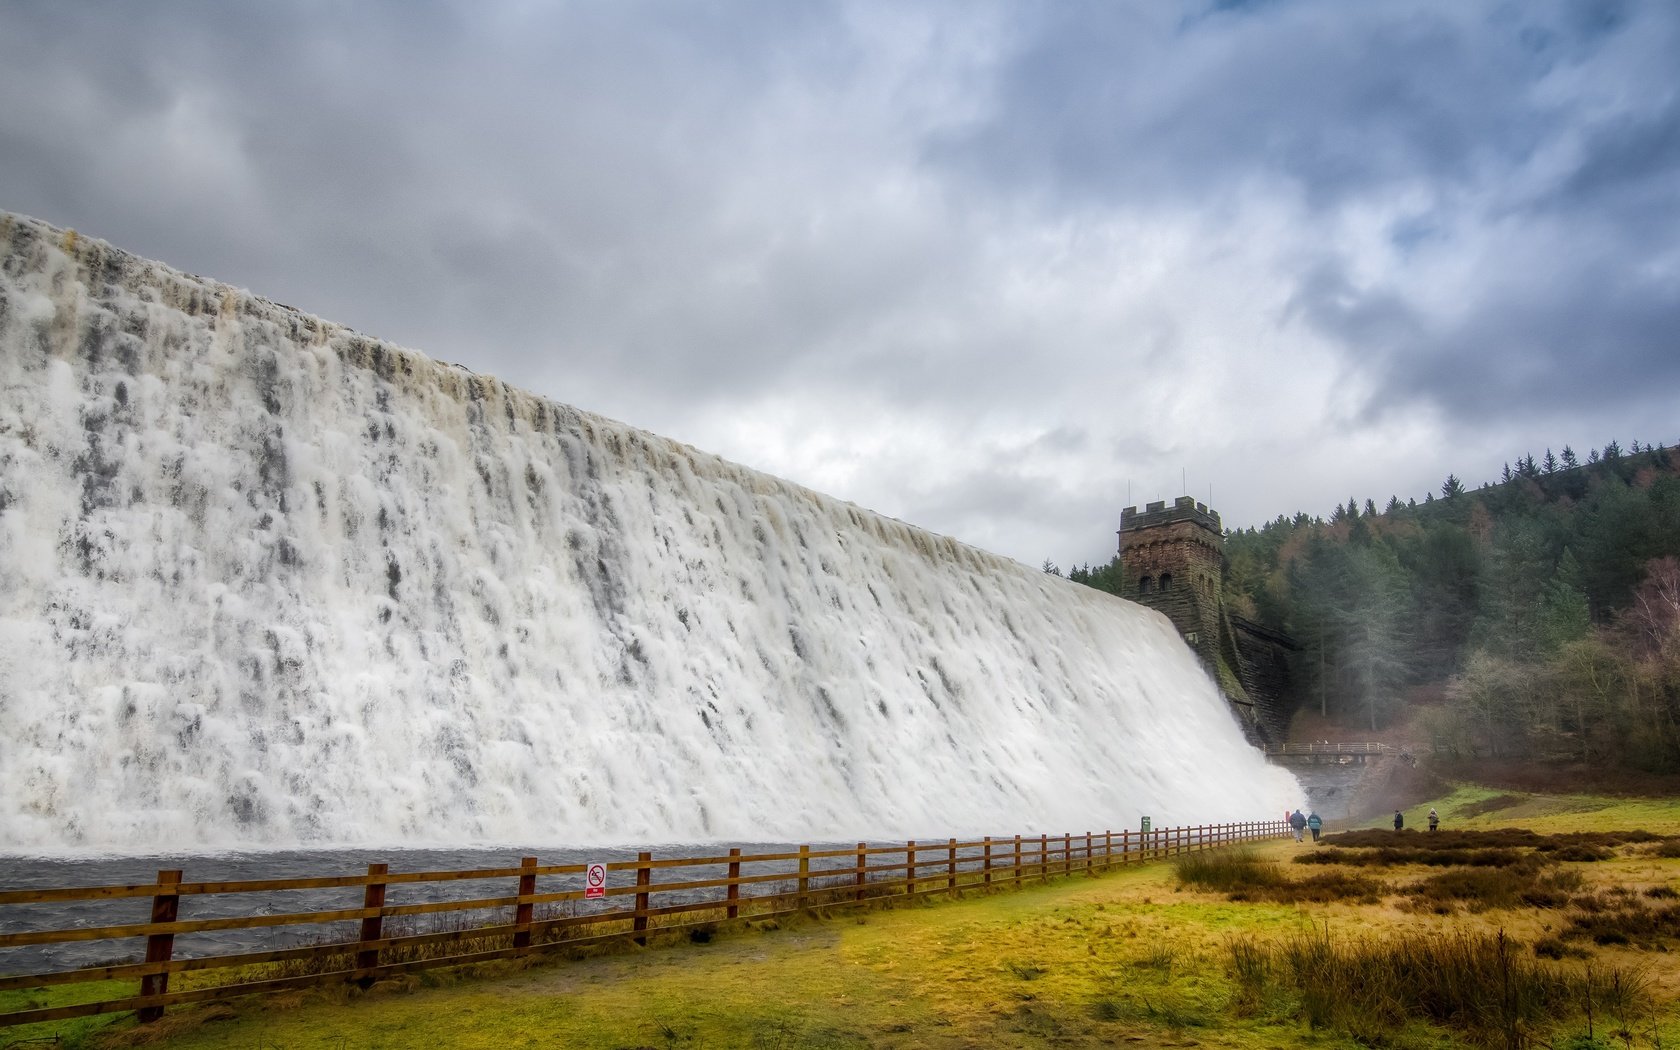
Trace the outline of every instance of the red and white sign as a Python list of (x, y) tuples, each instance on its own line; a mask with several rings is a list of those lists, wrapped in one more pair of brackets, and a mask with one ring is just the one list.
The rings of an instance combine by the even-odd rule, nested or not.
[(601, 899), (605, 898), (606, 868), (604, 864), (596, 863), (588, 865), (586, 875), (585, 900)]

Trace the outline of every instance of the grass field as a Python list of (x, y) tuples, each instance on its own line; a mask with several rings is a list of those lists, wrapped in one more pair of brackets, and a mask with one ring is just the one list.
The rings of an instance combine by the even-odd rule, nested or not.
[[(280, 1050), (445, 1047), (759, 1048), (1200, 1046), (1205, 1047), (1680, 1047), (1680, 847), (1680, 802), (1507, 794), (1468, 787), (1436, 801), (1444, 827), (1434, 844), (1426, 831), (1379, 835), (1360, 847), (1283, 843), (1055, 882), (986, 896), (720, 931), (708, 941), (618, 951), (580, 960), (427, 975), (359, 990), (334, 990), (177, 1011), (144, 1030), (126, 1019), (70, 1033), (64, 1045)], [(1558, 840), (1475, 834), (1523, 827)], [(1407, 810), (1408, 825), (1421, 825), (1428, 804)], [(1615, 832), (1590, 841), (1576, 832)]]

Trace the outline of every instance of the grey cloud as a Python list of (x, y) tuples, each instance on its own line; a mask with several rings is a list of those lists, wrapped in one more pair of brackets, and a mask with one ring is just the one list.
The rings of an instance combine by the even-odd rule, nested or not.
[[(1602, 407), (1649, 394), (1633, 377), (1670, 381), (1680, 360), (1673, 342), (1680, 287), (1649, 275), (1672, 272), (1672, 245), (1680, 242), (1680, 112), (1670, 68), (1680, 25), (1675, 9), (1655, 4), (1345, 5), (1299, 2), (1208, 7), (1178, 19), (1158, 7), (1090, 3), (1037, 10), (1022, 26), (1023, 43), (1001, 73), (988, 117), (930, 147), (930, 160), (960, 173), (977, 194), (1032, 192), (1047, 211), (1120, 212), (1165, 206), (1216, 208), (1221, 197), (1255, 192), (1301, 203), (1304, 245), (1399, 194), (1423, 192), (1435, 205), (1390, 225), (1396, 264), (1374, 273), (1345, 246), (1326, 241), (1302, 251), (1287, 319), (1301, 319), (1378, 382), (1372, 413), (1422, 401), (1463, 416), (1489, 411), (1505, 418), (1569, 403)], [(1448, 304), (1424, 292), (1428, 275), (1467, 249), (1466, 241), (1481, 246), (1484, 272)], [(1537, 236), (1479, 237), (1476, 231), (1503, 223), (1536, 225)], [(1549, 170), (1573, 145), (1578, 157), (1556, 173)]]
[[(810, 430), (777, 443), (830, 455), (860, 418), (907, 428), (876, 445), (923, 443), (900, 463), (892, 449), (854, 467), (890, 513), (1024, 557), (1108, 543), (1126, 477), (1178, 474), (1203, 446), (1271, 418), (1229, 398), (1230, 376), (1284, 375), (1339, 352), (1351, 377), (1375, 388), (1366, 418), (1302, 426), (1302, 443), (1391, 414), (1439, 408), (1463, 425), (1514, 427), (1524, 410), (1599, 412), (1674, 388), (1675, 244), (1680, 244), (1680, 108), (1675, 89), (1680, 13), (1663, 3), (1348, 4), (1330, 1), (1006, 3), (518, 3), (79, 4), (26, 0), (0, 5), (0, 203), (672, 437), (766, 405)], [(1322, 496), (1278, 496), (1291, 509), (1346, 498), (1346, 476)], [(1475, 473), (1442, 448), (1439, 475)], [(1215, 449), (1240, 472), (1241, 449)], [(1230, 425), (1195, 426), (1204, 410)]]
[(1121, 204), (1142, 199), (1191, 199), (1210, 190), (1235, 190), (1257, 178), (1282, 180), (1322, 207), (1408, 179), (1466, 182), (1492, 159), (1524, 156), (1544, 133), (1549, 114), (1529, 93), (1560, 47), (1524, 40), (1520, 28), (1480, 24), (1464, 9), (1392, 5), (1336, 6), (1335, 18), (1323, 3), (1292, 3), (1180, 21), (1164, 6), (1092, 3), (1047, 7), (1020, 30), (1027, 41), (1000, 75), (989, 119), (933, 145), (929, 157), (1006, 189), (1036, 186), (1075, 203)]
[(1440, 405), (1457, 417), (1487, 421), (1569, 409), (1574, 412), (1613, 411), (1645, 403), (1672, 403), (1672, 392), (1680, 382), (1680, 293), (1669, 280), (1631, 278), (1617, 260), (1594, 254), (1570, 255), (1564, 242), (1550, 258), (1525, 260), (1520, 272), (1488, 274), (1463, 312), (1450, 318), (1431, 316), (1389, 288), (1357, 288), (1336, 265), (1323, 264), (1304, 279), (1293, 305), (1313, 325), (1360, 355), (1383, 380), (1370, 410), (1378, 414), (1410, 399), (1426, 400)]

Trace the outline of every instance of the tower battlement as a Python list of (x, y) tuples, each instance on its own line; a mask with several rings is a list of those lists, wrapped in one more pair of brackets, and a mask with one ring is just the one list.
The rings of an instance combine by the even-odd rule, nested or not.
[(1141, 514), (1135, 506), (1125, 508), (1122, 513), (1121, 532), (1139, 529), (1181, 521), (1193, 522), (1222, 535), (1222, 526), (1219, 514), (1187, 495), (1176, 498), (1170, 509), (1163, 500), (1148, 503)]

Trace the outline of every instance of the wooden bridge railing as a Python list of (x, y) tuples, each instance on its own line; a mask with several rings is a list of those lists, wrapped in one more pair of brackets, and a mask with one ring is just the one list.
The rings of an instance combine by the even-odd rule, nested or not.
[(1279, 744), (1265, 744), (1262, 751), (1268, 755), (1398, 755), (1408, 753), (1405, 749), (1382, 743), (1367, 742), (1345, 743), (1292, 742)]
[[(157, 1019), (167, 1006), (336, 982), (370, 984), (377, 979), (434, 967), (483, 962), (623, 940), (644, 944), (652, 933), (694, 932), (726, 919), (775, 917), (802, 911), (1007, 886), (1293, 833), (1284, 820), (1131, 831), (912, 842), (839, 848), (794, 847), (780, 853), (654, 858), (651, 852), (605, 864), (609, 877), (597, 900), (585, 884), (588, 864), (541, 865), (531, 856), (515, 867), (429, 872), (390, 872), (386, 864), (371, 864), (365, 874), (230, 882), (188, 882), (180, 869), (159, 871), (155, 883), (0, 891), (0, 969), (13, 969), (19, 949), (76, 942), (128, 942), (144, 946), (144, 959), (0, 977), (0, 992), (138, 979), (139, 992), (69, 1004), (0, 1012), (0, 1028), (133, 1010), (142, 1022)], [(176, 938), (222, 931), (262, 931), (313, 926), (317, 943), (181, 957)], [(30, 906), (69, 902), (92, 909), (125, 899), (150, 902), (150, 921), (37, 929), (26, 920)], [(347, 906), (313, 911), (290, 910), (279, 898), (304, 891), (341, 891)], [(405, 893), (413, 899), (463, 881), (491, 886), (467, 899), (392, 901)], [(240, 898), (242, 915), (192, 918), (182, 915), (231, 898)], [(423, 916), (440, 928), (418, 931), (411, 927)], [(353, 922), (359, 925), (353, 939), (340, 939)]]

